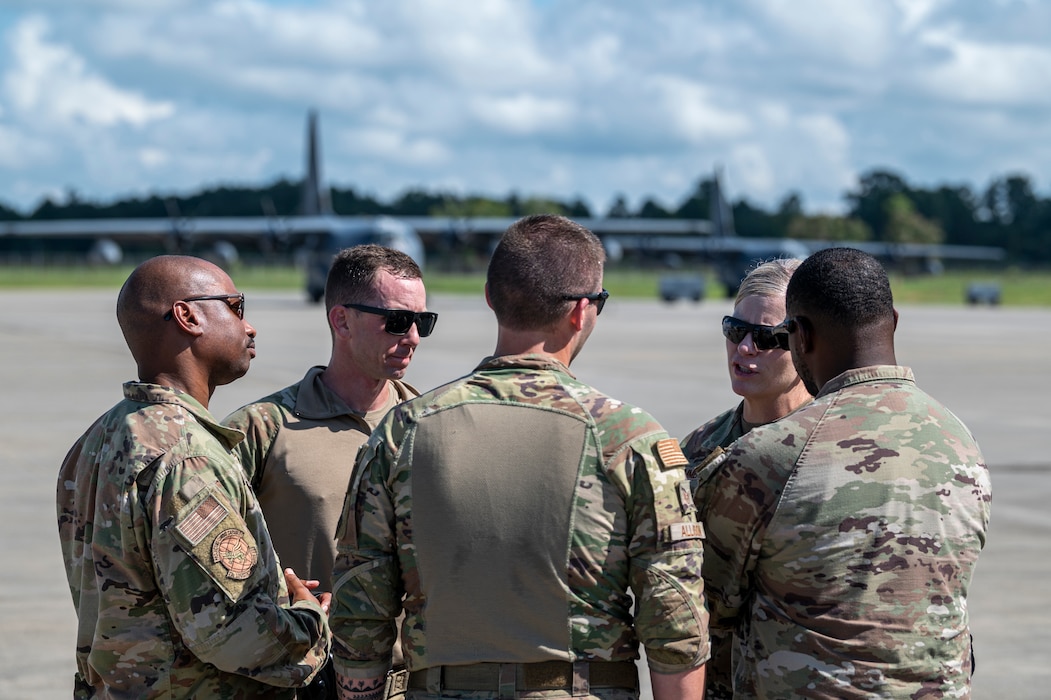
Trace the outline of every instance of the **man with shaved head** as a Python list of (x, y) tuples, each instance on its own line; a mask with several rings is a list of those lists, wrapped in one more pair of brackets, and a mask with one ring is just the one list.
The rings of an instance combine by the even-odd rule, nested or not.
[(58, 524), (64, 562), (78, 620), (75, 697), (294, 697), (294, 688), (310, 681), (327, 657), (330, 639), (324, 607), (291, 569), (282, 573), (258, 504), (231, 449), (245, 436), (221, 425), (207, 410), (214, 389), (244, 375), (254, 354), (255, 329), (244, 320), (244, 297), (223, 270), (203, 260), (184, 256), (160, 256), (134, 269), (118, 295), (117, 318), (138, 369), (138, 380), (124, 384), (124, 399), (96, 421), (71, 449), (61, 466), (57, 491)]
[(776, 422), (754, 428), (700, 470), (696, 499), (706, 531), (703, 569), (714, 634), (732, 636), (732, 678), (716, 678), (719, 687), (732, 687), (732, 698), (969, 698), (972, 663), (967, 604), (968, 587), (988, 529), (991, 492), (988, 469), (970, 432), (948, 409), (918, 388), (911, 369), (897, 365), (893, 340), (898, 318), (886, 272), (874, 257), (856, 249), (832, 248), (812, 254), (793, 274), (786, 291), (786, 319), (772, 331), (788, 346), (799, 376), (815, 400)]

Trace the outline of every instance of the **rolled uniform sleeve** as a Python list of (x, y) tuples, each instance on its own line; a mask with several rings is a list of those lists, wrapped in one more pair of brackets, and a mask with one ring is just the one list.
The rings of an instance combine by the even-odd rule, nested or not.
[(330, 636), (325, 616), (315, 601), (300, 602), (290, 607), (286, 585), (274, 555), (262, 516), (243, 475), (232, 469), (216, 469), (207, 455), (190, 456), (174, 464), (160, 464), (146, 499), (155, 526), (149, 534), (155, 574), (177, 632), (194, 655), (224, 671), (245, 675), (274, 686), (297, 686), (306, 683), (327, 659)]
[(334, 567), (334, 587), (330, 622), (334, 635), (333, 654), (336, 671), (347, 678), (369, 678), (385, 674), (391, 665), (392, 652), (397, 635), (395, 621), (400, 612), (403, 588), (400, 568), (395, 550), (397, 524), (391, 486), (392, 480), (400, 477), (391, 474), (390, 436), (384, 431), (377, 431), (359, 451), (355, 468), (344, 501), (344, 507), (336, 533), (337, 555)]
[(675, 440), (659, 435), (636, 443), (623, 453), (624, 464), (614, 469), (623, 469), (631, 488), (628, 500), (628, 510), (632, 528), (629, 546), (631, 586), (636, 598), (635, 627), (639, 639), (645, 648), (650, 669), (659, 673), (677, 673), (700, 666), (709, 659), (708, 618), (702, 574), (703, 550), (703, 530), (696, 518), (696, 512), (685, 470), (686, 461)]

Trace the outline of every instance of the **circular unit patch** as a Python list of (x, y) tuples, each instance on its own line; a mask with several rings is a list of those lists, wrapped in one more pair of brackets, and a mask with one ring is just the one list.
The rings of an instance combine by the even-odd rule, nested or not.
[(237, 529), (227, 529), (218, 535), (213, 542), (211, 550), (213, 563), (219, 563), (226, 569), (228, 578), (239, 580), (247, 579), (250, 575), (258, 557), (256, 548), (250, 545), (246, 539), (244, 533)]

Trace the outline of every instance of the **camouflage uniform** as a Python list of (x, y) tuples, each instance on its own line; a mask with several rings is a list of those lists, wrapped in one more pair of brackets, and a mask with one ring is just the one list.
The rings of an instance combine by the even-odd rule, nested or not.
[[(693, 486), (697, 485), (697, 468), (713, 454), (721, 452), (745, 433), (743, 418), (744, 401), (735, 408), (726, 411), (707, 422), (689, 434), (680, 443), (684, 453), (690, 463), (687, 472)], [(710, 628), (711, 658), (707, 665), (705, 695), (706, 700), (728, 700), (734, 696), (730, 682), (732, 669), (732, 634), (717, 628)]]
[(354, 465), (354, 456), (380, 419), (393, 405), (420, 393), (401, 381), (390, 381), (389, 401), (381, 409), (364, 414), (352, 410), (320, 379), (325, 367), (310, 368), (301, 381), (239, 409), (225, 419), (224, 424), (245, 433), (246, 438), (234, 448), (254, 489), (283, 565), (294, 569), (301, 578), (319, 579), (320, 590), (332, 591), (332, 566), (335, 556), (335, 532), (342, 506), (342, 499)]
[[(677, 673), (701, 666), (708, 657), (707, 622), (700, 571), (703, 544), (677, 443), (643, 410), (616, 401), (577, 381), (564, 365), (544, 356), (523, 355), (488, 358), (470, 375), (394, 408), (381, 423), (361, 451), (340, 524), (332, 618), (336, 667), (346, 677), (373, 677), (386, 670), (394, 637), (393, 622), (404, 602), (403, 643), (409, 670), (489, 662), (526, 663), (549, 661), (634, 661), (639, 641), (646, 647), (649, 664), (656, 672)], [(629, 586), (638, 601), (634, 621)]]
[(813, 402), (777, 422), (753, 429), (701, 471), (697, 501), (706, 532), (704, 571), (713, 628), (733, 631), (734, 698), (969, 697), (971, 663), (966, 596), (974, 566), (986, 539), (991, 492), (988, 471), (970, 432), (952, 413), (916, 387), (911, 370), (901, 366), (874, 366), (847, 371), (827, 383)]
[(720, 414), (693, 431), (680, 442), (683, 452), (692, 465), (700, 464), (710, 454), (718, 448), (726, 448), (744, 434), (743, 409), (745, 404), (741, 402), (737, 407)]
[(330, 637), (324, 614), (315, 601), (290, 604), (286, 584), (258, 505), (235, 457), (228, 450), (244, 436), (218, 424), (205, 408), (186, 393), (150, 384), (131, 382), (124, 385), (125, 399), (98, 420), (72, 448), (61, 466), (57, 491), (59, 535), (70, 588), (78, 616), (76, 697), (224, 698), (294, 697), (291, 687), (307, 682), (326, 659)]

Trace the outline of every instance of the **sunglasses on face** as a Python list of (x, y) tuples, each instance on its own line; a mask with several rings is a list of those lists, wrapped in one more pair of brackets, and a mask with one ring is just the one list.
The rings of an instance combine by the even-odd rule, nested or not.
[(760, 351), (776, 349), (789, 350), (788, 338), (789, 332), (784, 323), (773, 326), (753, 324), (731, 316), (724, 316), (722, 320), (722, 333), (731, 342), (737, 344), (741, 343), (747, 335), (751, 333), (755, 348)]
[(589, 294), (564, 295), (560, 298), (564, 301), (574, 301), (583, 299), (587, 299), (596, 306), (596, 315), (600, 315), (609, 296), (609, 292), (605, 289), (598, 293)]
[[(207, 295), (184, 298), (178, 301), (185, 302), (193, 302), (211, 300), (220, 300), (227, 304), (232, 311), (237, 315), (239, 319), (243, 320), (245, 307), (245, 297), (243, 293), (237, 294)], [(173, 310), (169, 310), (162, 318), (166, 321), (171, 320), (173, 316)]]
[(409, 310), (387, 309), (359, 304), (348, 303), (341, 306), (367, 313), (384, 316), (386, 321), (384, 329), (388, 334), (399, 336), (406, 335), (415, 322), (420, 337), (426, 337), (431, 334), (436, 324), (438, 314), (434, 312), (414, 312)]

